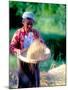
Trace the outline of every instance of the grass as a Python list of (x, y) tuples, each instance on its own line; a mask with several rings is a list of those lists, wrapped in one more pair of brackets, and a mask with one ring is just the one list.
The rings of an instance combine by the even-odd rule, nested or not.
[(49, 60), (41, 62), (39, 65), (40, 69), (40, 71), (46, 71), (46, 72), (51, 69), (57, 67), (62, 64), (64, 64), (64, 63), (60, 55), (59, 54), (57, 58), (59, 58), (55, 61), (53, 56), (51, 56), (51, 58)]
[(14, 55), (10, 54), (9, 57), (9, 68), (13, 70), (15, 70), (17, 67), (17, 59)]

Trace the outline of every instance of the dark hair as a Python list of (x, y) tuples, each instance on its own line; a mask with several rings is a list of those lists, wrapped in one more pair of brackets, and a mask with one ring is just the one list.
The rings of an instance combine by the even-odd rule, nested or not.
[(30, 18), (24, 18), (26, 19), (22, 18), (22, 22), (24, 22), (24, 20), (29, 19), (27, 20), (32, 20), (34, 23), (34, 20)]
[(22, 24), (23, 26), (23, 22), (27, 19), (30, 20), (32, 20), (33, 22), (34, 23), (36, 22), (34, 21), (33, 21), (34, 20), (30, 18), (26, 18), (24, 19), (22, 19)]

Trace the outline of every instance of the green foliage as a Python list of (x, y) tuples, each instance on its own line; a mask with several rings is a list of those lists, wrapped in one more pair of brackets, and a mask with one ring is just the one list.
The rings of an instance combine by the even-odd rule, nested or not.
[(9, 36), (9, 40), (10, 42), (12, 38), (16, 30), (17, 29), (13, 29), (13, 27), (10, 31)]
[[(65, 29), (66, 25), (65, 27), (66, 23), (66, 5), (62, 4), (54, 4), (40, 3), (25, 2), (10, 1), (9, 2), (9, 8), (15, 9), (16, 10), (16, 14), (15, 12), (16, 16), (21, 16), (24, 11), (31, 11), (35, 14), (37, 23), (37, 25), (35, 25), (36, 27), (42, 31), (43, 30), (45, 31), (43, 31), (44, 33), (47, 29), (49, 31), (50, 29), (50, 31), (54, 29), (56, 32), (55, 28), (56, 29), (59, 31), (60, 30), (61, 31), (65, 31), (66, 27)], [(53, 29), (52, 27), (53, 25)]]

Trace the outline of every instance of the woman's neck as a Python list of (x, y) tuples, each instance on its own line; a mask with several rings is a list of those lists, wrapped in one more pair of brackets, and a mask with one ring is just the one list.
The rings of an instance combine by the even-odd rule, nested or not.
[(27, 30), (24, 26), (23, 28), (24, 31), (27, 35), (28, 33), (29, 32), (33, 30), (31, 29), (32, 30)]

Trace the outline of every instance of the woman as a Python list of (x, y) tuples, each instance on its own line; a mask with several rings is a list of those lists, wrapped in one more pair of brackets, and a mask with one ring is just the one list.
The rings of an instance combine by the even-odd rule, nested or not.
[[(23, 17), (22, 15), (23, 20), (22, 21), (22, 26), (23, 24), (22, 28), (18, 29), (15, 33), (11, 41), (10, 47), (10, 51), (14, 54), (17, 54), (22, 53), (20, 52), (26, 48), (28, 48), (33, 41), (35, 39), (40, 38), (40, 36), (37, 30), (33, 29), (32, 27), (35, 21), (34, 16), (32, 12), (24, 12)], [(19, 86), (17, 87), (22, 88), (24, 87), (24, 88), (28, 87), (26, 88), (31, 87), (39, 87), (40, 83), (39, 74), (38, 64), (29, 64), (22, 61), (18, 60), (19, 61), (18, 66), (19, 70), (18, 68), (19, 83)], [(43, 40), (41, 39), (40, 39), (41, 41)]]

